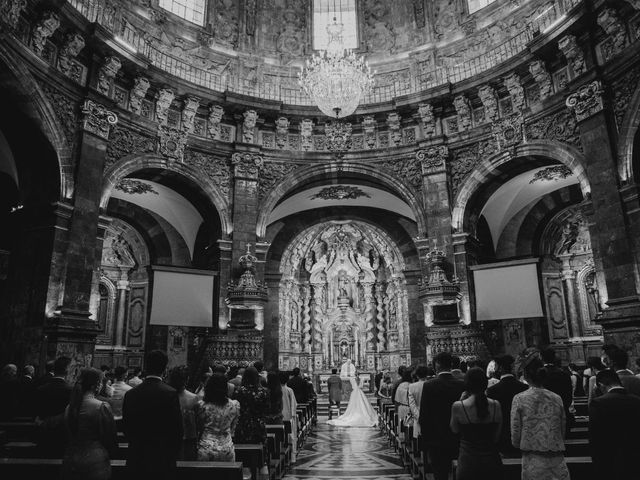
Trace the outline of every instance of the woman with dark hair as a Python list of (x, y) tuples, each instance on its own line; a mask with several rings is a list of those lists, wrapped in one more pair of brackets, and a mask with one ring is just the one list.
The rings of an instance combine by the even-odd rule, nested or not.
[(269, 391), (269, 403), (265, 418), (265, 423), (270, 425), (283, 424), (283, 392), (278, 373), (271, 371), (267, 375), (267, 388)]
[(70, 402), (65, 411), (65, 421), (69, 438), (69, 442), (62, 461), (62, 477), (66, 480), (107, 480), (111, 478), (110, 454), (115, 448), (117, 444), (117, 436), (115, 422), (111, 408), (108, 403), (101, 401), (96, 398), (103, 385), (103, 373), (99, 370), (92, 368), (82, 368), (71, 394)]
[(502, 426), (502, 414), (500, 405), (498, 401), (487, 398), (485, 391), (488, 385), (488, 379), (484, 370), (478, 367), (471, 367), (465, 374), (465, 390), (466, 394), (461, 401), (454, 402), (452, 407), (450, 427), (453, 433), (460, 435), (460, 444), (456, 480), (503, 478), (502, 465), (497, 446)]
[(270, 399), (269, 390), (260, 385), (258, 371), (253, 367), (247, 367), (243, 375), (241, 386), (236, 389), (234, 393), (234, 398), (240, 402), (240, 415), (235, 433), (234, 440), (237, 443), (245, 443), (262, 444), (266, 441), (265, 416), (270, 404)]
[(177, 391), (182, 415), (183, 425), (183, 437), (181, 450), (177, 459), (191, 461), (196, 460), (197, 452), (196, 453), (197, 445), (196, 418), (199, 408), (199, 400), (197, 395), (187, 390), (186, 386), (188, 379), (188, 369), (185, 365), (172, 368), (169, 372), (167, 383)]
[[(395, 393), (394, 402), (396, 406), (399, 420), (405, 422), (407, 421), (407, 417), (410, 413), (408, 397), (409, 391), (409, 386), (412, 382), (412, 374), (413, 368), (407, 367), (402, 371), (401, 376), (400, 383), (396, 389)], [(398, 429), (400, 429), (402, 425), (398, 424)]]
[(197, 455), (199, 461), (235, 461), (234, 445), (232, 439), (239, 416), (240, 406), (238, 401), (229, 399), (227, 395), (227, 380), (225, 375), (215, 372), (206, 383), (204, 397), (199, 409), (198, 423), (201, 434), (198, 442)]
[(522, 451), (522, 480), (566, 480), (570, 478), (568, 469), (564, 458), (565, 412), (561, 397), (555, 393), (542, 387), (545, 371), (543, 363), (537, 354), (533, 353), (523, 361), (522, 365), (525, 379), (530, 388), (516, 395), (513, 401), (511, 413), (511, 437), (513, 446)]

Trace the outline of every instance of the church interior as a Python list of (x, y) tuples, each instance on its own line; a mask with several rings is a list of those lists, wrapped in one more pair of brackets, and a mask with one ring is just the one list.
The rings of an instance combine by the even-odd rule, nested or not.
[(144, 368), (145, 353), (160, 349), (168, 354), (169, 366), (187, 365), (195, 377), (206, 365), (245, 366), (261, 360), (267, 370), (302, 370), (321, 394), (331, 371), (350, 359), (372, 393), (375, 373), (433, 361), (438, 352), (450, 352), (467, 363), (507, 354), (517, 357), (528, 347), (553, 347), (562, 363), (583, 366), (609, 342), (627, 351), (631, 365), (640, 357), (640, 196), (635, 176), (640, 174), (640, 5), (638, 0), (129, 0), (5, 0), (0, 11), (0, 364), (35, 364), (42, 372), (47, 361), (63, 355), (71, 359), (71, 372), (90, 366)]

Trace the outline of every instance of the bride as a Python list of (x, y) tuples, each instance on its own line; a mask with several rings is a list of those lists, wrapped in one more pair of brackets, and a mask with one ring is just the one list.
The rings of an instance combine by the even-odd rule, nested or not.
[(362, 378), (360, 380), (356, 372), (355, 376), (348, 377), (351, 383), (352, 389), (348, 405), (344, 413), (337, 418), (328, 421), (328, 425), (348, 427), (371, 427), (377, 425), (377, 413), (371, 405), (361, 388), (362, 384)]

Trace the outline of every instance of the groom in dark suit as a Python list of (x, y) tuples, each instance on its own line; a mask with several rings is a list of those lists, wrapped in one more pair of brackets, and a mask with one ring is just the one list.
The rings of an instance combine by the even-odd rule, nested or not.
[(333, 367), (332, 371), (332, 375), (327, 379), (327, 383), (329, 396), (329, 405), (336, 404), (338, 408), (338, 413), (340, 410), (340, 403), (342, 395), (342, 382), (341, 378), (337, 374), (337, 369)]
[(175, 389), (164, 383), (162, 377), (167, 367), (168, 357), (163, 351), (155, 350), (148, 354), (145, 367), (147, 374), (143, 383), (127, 392), (124, 397), (123, 410), (123, 420), (124, 432), (129, 443), (127, 462), (129, 478), (134, 479), (148, 478), (155, 480), (166, 480), (176, 478), (177, 473), (176, 462), (180, 448), (183, 434), (182, 417), (178, 395)]

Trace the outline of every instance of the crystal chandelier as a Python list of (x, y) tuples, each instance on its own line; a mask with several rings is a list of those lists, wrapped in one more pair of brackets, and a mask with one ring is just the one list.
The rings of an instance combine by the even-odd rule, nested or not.
[(334, 15), (333, 23), (327, 26), (329, 40), (327, 46), (327, 50), (313, 56), (311, 60), (307, 60), (305, 69), (299, 74), (299, 84), (318, 106), (325, 115), (338, 119), (349, 116), (354, 112), (362, 98), (369, 93), (374, 83), (374, 79), (367, 62), (362, 58), (357, 56), (350, 50), (343, 49), (343, 23), (338, 23)]

